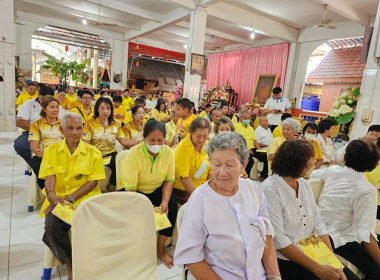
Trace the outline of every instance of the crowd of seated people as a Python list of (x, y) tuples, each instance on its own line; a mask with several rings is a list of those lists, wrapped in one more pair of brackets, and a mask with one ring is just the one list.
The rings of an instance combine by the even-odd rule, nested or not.
[[(356, 265), (370, 280), (379, 275), (380, 253), (375, 233), (376, 217), (380, 217), (380, 191), (374, 187), (379, 186), (380, 125), (373, 125), (362, 139), (351, 141), (339, 151), (335, 151), (332, 140), (334, 123), (324, 119), (317, 123), (307, 123), (303, 126), (287, 112), (277, 116), (279, 125), (270, 125), (266, 114), (260, 115), (257, 128), (252, 118), (252, 113), (246, 105), (239, 106), (239, 112), (229, 117), (228, 106), (213, 107), (210, 103), (197, 115), (195, 103), (184, 97), (172, 104), (151, 92), (147, 98), (125, 91), (120, 95), (105, 90), (95, 93), (87, 89), (76, 92), (72, 86), (67, 90), (58, 86), (55, 93), (53, 87), (31, 84), (20, 94), (16, 104), (18, 111), (16, 125), (24, 131), (15, 141), (15, 150), (32, 168), (38, 179), (37, 183), (47, 196), (40, 215), (46, 215), (44, 241), (56, 257), (71, 270), (71, 247), (68, 235), (69, 226), (54, 217), (51, 212), (54, 206), (66, 200), (77, 205), (89, 196), (101, 194), (98, 182), (105, 179), (104, 166), (110, 167), (111, 173), (107, 191), (135, 191), (144, 195), (167, 216), (174, 226), (179, 205), (187, 204), (174, 258), (165, 252), (165, 242), (173, 233), (173, 227), (158, 232), (157, 254), (166, 266), (171, 267), (175, 264), (185, 264), (189, 270), (188, 279), (346, 279), (358, 279), (349, 269), (335, 269), (330, 266), (320, 265), (303, 254), (297, 245), (297, 241), (315, 233), (319, 235), (328, 248)], [(318, 207), (315, 201), (308, 182), (309, 178), (323, 178), (325, 185)], [(116, 177), (117, 144), (127, 151), (121, 164), (122, 180)], [(263, 184), (245, 179), (250, 177), (255, 158), (262, 163), (259, 179)], [(243, 219), (250, 222), (249, 228)]]

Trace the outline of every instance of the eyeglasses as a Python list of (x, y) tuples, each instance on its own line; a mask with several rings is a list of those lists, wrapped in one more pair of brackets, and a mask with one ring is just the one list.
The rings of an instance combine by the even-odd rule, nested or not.
[(254, 224), (250, 224), (253, 226), (257, 229), (260, 234), (261, 239), (262, 239), (265, 246), (266, 249), (267, 247), (267, 242), (266, 238), (263, 233), (261, 229), (261, 228)]

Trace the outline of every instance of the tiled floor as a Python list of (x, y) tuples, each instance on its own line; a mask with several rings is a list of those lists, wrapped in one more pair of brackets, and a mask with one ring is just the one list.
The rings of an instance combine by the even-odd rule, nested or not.
[[(24, 175), (25, 164), (23, 160), (14, 152), (13, 145), (15, 134), (11, 133), (0, 133), (0, 280), (36, 280), (41, 278), (43, 267), (44, 245), (42, 241), (44, 219), (38, 216), (38, 209), (31, 213), (27, 213), (27, 208), (28, 186), (30, 177)], [(158, 269), (161, 280), (178, 280), (182, 279), (180, 267), (176, 267), (169, 269), (162, 264), (158, 264)], [(67, 272), (65, 267), (61, 266), (53, 270), (52, 279), (67, 279)], [(169, 253), (173, 251), (171, 246)]]

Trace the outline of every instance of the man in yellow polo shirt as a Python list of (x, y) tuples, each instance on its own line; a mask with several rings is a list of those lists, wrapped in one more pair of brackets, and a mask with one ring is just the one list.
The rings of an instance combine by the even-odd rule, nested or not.
[(38, 97), (37, 86), (36, 84), (32, 83), (27, 87), (27, 92), (22, 92), (18, 97), (16, 101), (16, 109), (24, 103), (29, 100), (34, 99)]
[[(282, 132), (282, 128), (281, 125), (278, 125), (273, 131), (273, 138), (279, 137), (283, 136)], [(291, 114), (287, 113), (284, 113), (281, 117), (281, 123), (286, 119), (288, 118), (292, 118)]]
[(83, 126), (81, 117), (77, 114), (71, 113), (67, 113), (62, 118), (61, 127), (61, 131), (65, 139), (61, 142), (50, 145), (45, 151), (43, 157), (39, 174), (39, 178), (45, 179), (45, 186), (46, 198), (41, 209), (41, 216), (46, 215), (45, 220), (45, 232), (43, 237), (43, 241), (51, 250), (56, 258), (63, 264), (67, 264), (69, 279), (72, 279), (72, 263), (71, 246), (68, 231), (72, 227), (55, 216), (51, 212), (58, 203), (64, 204), (69, 202), (77, 206), (84, 200), (92, 196), (100, 194), (100, 190), (98, 181), (106, 179), (103, 165), (102, 156), (99, 150), (93, 146), (82, 141)]
[(247, 145), (250, 153), (249, 160), (245, 170), (249, 177), (254, 163), (253, 157), (257, 158), (261, 162), (263, 162), (263, 169), (261, 172), (259, 180), (262, 181), (268, 177), (268, 165), (267, 156), (265, 152), (257, 152), (257, 150), (261, 148), (256, 139), (255, 133), (253, 128), (250, 124), (250, 115), (249, 111), (243, 111), (239, 113), (239, 122), (235, 126), (235, 132), (240, 134), (244, 137), (247, 142)]
[(93, 96), (94, 96), (92, 92), (88, 90), (84, 90), (79, 93), (81, 104), (82, 105), (72, 108), (71, 111), (72, 112), (79, 114), (82, 118), (83, 124), (88, 120), (92, 118), (94, 114), (94, 107), (90, 104), (92, 104)]
[(122, 106), (128, 111), (130, 111), (134, 105), (135, 103), (134, 99), (133, 98), (133, 93), (130, 93), (127, 88), (123, 91), (122, 100)]

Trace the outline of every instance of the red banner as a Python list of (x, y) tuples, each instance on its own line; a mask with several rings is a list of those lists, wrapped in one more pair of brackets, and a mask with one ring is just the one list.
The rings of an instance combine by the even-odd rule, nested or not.
[[(185, 61), (185, 53), (181, 53), (153, 47), (134, 43), (130, 41), (128, 51), (128, 58), (133, 54), (138, 54), (149, 55), (153, 57), (159, 57), (164, 58), (164, 61), (171, 59), (179, 61)], [(136, 48), (137, 46), (138, 44), (138, 48)]]

